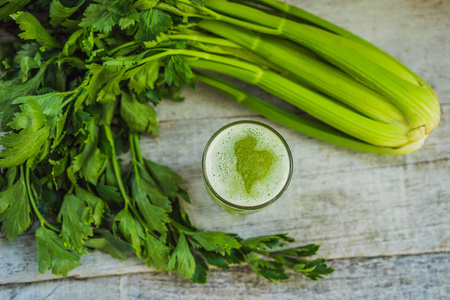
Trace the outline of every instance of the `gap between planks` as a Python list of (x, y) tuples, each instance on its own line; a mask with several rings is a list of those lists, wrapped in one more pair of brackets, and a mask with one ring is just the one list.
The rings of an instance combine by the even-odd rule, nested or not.
[[(13, 285), (29, 285), (35, 283), (57, 282), (66, 280), (83, 281), (81, 280), (97, 279), (115, 277), (121, 278), (120, 277), (133, 275), (156, 274), (162, 276), (175, 276), (164, 272), (157, 272), (153, 267), (149, 268), (142, 264), (143, 269), (121, 273), (106, 273), (98, 275), (70, 275), (66, 277), (56, 276), (49, 277), (42, 280), (38, 280), (15, 282), (0, 283), (0, 291), (5, 287)], [(328, 265), (339, 271), (335, 266), (336, 264), (348, 262), (352, 263), (376, 261), (404, 259), (407, 258), (424, 257), (428, 256), (433, 257), (444, 257), (448, 256), (450, 260), (450, 251), (444, 251), (442, 252), (432, 252), (416, 254), (410, 254), (406, 255), (402, 254), (396, 255), (384, 255), (369, 257), (345, 257), (334, 259), (328, 259), (327, 261)], [(213, 266), (209, 266), (211, 272), (216, 272), (231, 273), (238, 272), (250, 274), (256, 278), (257, 276), (246, 263), (238, 265), (232, 265), (230, 269), (224, 270)], [(308, 280), (292, 270), (286, 269), (290, 276), (295, 274), (306, 280)], [(190, 282), (190, 280), (181, 278), (175, 275), (178, 280)], [(325, 280), (331, 277), (325, 277)]]

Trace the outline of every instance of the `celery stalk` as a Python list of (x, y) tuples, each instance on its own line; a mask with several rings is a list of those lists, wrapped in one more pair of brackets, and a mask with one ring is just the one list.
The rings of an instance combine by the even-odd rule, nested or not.
[(418, 149), (422, 145), (422, 141), (411, 143), (404, 147), (396, 148), (380, 147), (365, 143), (356, 139), (337, 130), (330, 126), (312, 119), (307, 118), (289, 111), (283, 109), (279, 107), (250, 94), (246, 93), (234, 85), (209, 74), (196, 72), (196, 76), (199, 81), (212, 87), (230, 98), (261, 115), (282, 125), (317, 139), (339, 146), (354, 150), (374, 153), (396, 155), (402, 155)]
[[(418, 85), (416, 78), (402, 65), (381, 53), (373, 48), (354, 40), (340, 36), (316, 27), (300, 23), (280, 17), (268, 14), (258, 9), (235, 3), (224, 0), (206, 0), (206, 6), (222, 13), (256, 24), (262, 25), (270, 29), (276, 30), (276, 34), (284, 36), (296, 42), (303, 40), (298, 34), (302, 34), (308, 29), (314, 30), (316, 35), (327, 34), (328, 38), (338, 37), (346, 41), (342, 44), (351, 52), (358, 49), (359, 55), (363, 56), (367, 59), (381, 66), (389, 66), (389, 71), (406, 80)], [(224, 18), (223, 21), (228, 22)], [(240, 26), (244, 28), (245, 26)]]
[(399, 109), (374, 91), (354, 80), (346, 74), (338, 69), (303, 52), (301, 47), (291, 42), (275, 37), (264, 35), (260, 35), (233, 25), (213, 20), (203, 20), (197, 25), (201, 28), (216, 34), (252, 50), (256, 53), (266, 58), (278, 66), (285, 69), (315, 89), (346, 104), (365, 115), (375, 120), (388, 123), (406, 122), (405, 117)]
[(259, 4), (263, 4), (273, 8), (290, 16), (295, 17), (298, 21), (303, 22), (307, 22), (316, 26), (327, 30), (344, 37), (354, 40), (358, 42), (374, 49), (379, 50), (378, 48), (369, 42), (350, 32), (330, 22), (308, 12), (300, 8), (281, 2), (274, 0), (245, 0)]
[(394, 148), (396, 153), (405, 153), (417, 150), (440, 121), (440, 109), (438, 99), (429, 85), (397, 60), (373, 45), (348, 31), (299, 9), (271, 0), (204, 0), (204, 5), (192, 0), (175, 0), (179, 6), (170, 8), (159, 2), (155, 7), (186, 17), (202, 17), (199, 27), (224, 38), (252, 52), (248, 54), (240, 48), (191, 43), (193, 47), (212, 53), (195, 53), (191, 50), (187, 50), (155, 54), (155, 58), (167, 55), (182, 55), (191, 67), (219, 72), (256, 85), (292, 104), (333, 127), (363, 142), (382, 147)]
[(369, 42), (345, 29), (319, 17), (304, 10), (300, 8), (275, 0), (244, 0), (246, 1), (253, 2), (259, 4), (263, 4), (273, 8), (292, 17), (296, 18), (300, 22), (306, 22), (315, 25), (316, 27), (324, 29), (339, 35), (358, 42), (368, 47), (369, 47), (382, 54), (394, 61), (403, 68), (408, 71), (414, 76), (417, 81), (421, 86), (426, 86), (434, 95), (434, 92), (429, 85), (407, 67), (400, 62), (398, 60)]
[[(250, 26), (242, 25), (242, 27), (258, 31), (255, 25), (267, 27), (262, 32), (270, 32), (266, 29), (274, 29), (276, 33), (308, 48), (351, 75), (357, 80), (374, 89), (400, 109), (407, 118), (412, 129), (423, 130), (428, 135), (437, 125), (440, 118), (440, 111), (437, 99), (427, 86), (406, 68), (394, 60), (374, 49), (358, 42), (309, 25), (302, 24), (283, 18), (268, 14), (260, 10), (236, 3), (220, 0), (208, 0), (205, 5), (210, 9), (238, 19), (240, 22), (247, 21)], [(221, 19), (226, 22), (225, 18)]]
[[(388, 124), (382, 123), (372, 120), (344, 107), (338, 103), (324, 96), (314, 92), (271, 71), (261, 69), (255, 73), (253, 65), (252, 71), (246, 67), (251, 64), (242, 62), (236, 63), (234, 65), (222, 63), (211, 54), (209, 60), (201, 59), (187, 59), (186, 61), (191, 67), (215, 71), (259, 86), (270, 93), (290, 103), (326, 123), (344, 132), (369, 143), (380, 146), (393, 147), (399, 147), (413, 141), (410, 139), (416, 139), (421, 138), (416, 136), (409, 136), (409, 127), (404, 124)], [(184, 54), (189, 55), (189, 51)]]

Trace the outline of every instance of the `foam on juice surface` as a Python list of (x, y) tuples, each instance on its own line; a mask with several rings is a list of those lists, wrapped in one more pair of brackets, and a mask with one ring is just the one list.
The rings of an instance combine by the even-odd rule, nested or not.
[(223, 198), (229, 202), (242, 206), (253, 206), (262, 204), (272, 199), (282, 190), (289, 176), (290, 167), (289, 154), (284, 144), (278, 136), (266, 127), (252, 123), (240, 123), (227, 128), (220, 132), (210, 144), (206, 153), (205, 168), (207, 177), (212, 188)]

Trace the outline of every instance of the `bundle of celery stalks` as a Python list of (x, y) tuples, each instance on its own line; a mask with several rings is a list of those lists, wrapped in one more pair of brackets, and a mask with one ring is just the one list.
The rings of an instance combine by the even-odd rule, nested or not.
[(208, 16), (196, 26), (225, 40), (228, 44), (224, 55), (185, 54), (187, 63), (193, 68), (211, 70), (228, 75), (258, 86), (270, 93), (288, 102), (322, 122), (290, 113), (253, 96), (242, 92), (234, 86), (202, 73), (197, 79), (216, 88), (244, 105), (266, 117), (310, 136), (341, 146), (362, 151), (391, 154), (405, 154), (418, 150), (431, 132), (439, 124), (440, 108), (436, 95), (427, 83), (395, 59), (371, 44), (347, 31), (297, 8), (273, 0), (233, 2), (215, 0), (206, 2), (206, 8), (199, 11)]

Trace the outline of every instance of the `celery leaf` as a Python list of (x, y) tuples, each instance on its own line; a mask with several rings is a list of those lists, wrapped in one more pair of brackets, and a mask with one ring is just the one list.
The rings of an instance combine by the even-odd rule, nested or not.
[(173, 22), (170, 16), (158, 9), (153, 9), (141, 11), (141, 20), (139, 24), (139, 28), (135, 35), (135, 40), (140, 42), (153, 41), (164, 32), (173, 27)]
[(178, 181), (182, 179), (180, 175), (175, 172), (168, 167), (152, 162), (148, 160), (145, 160), (145, 163), (149, 171), (152, 176), (160, 186), (165, 194), (171, 199), (175, 199), (179, 190)]
[(108, 33), (112, 31), (112, 29), (115, 24), (112, 17), (110, 12), (108, 10), (108, 6), (115, 2), (114, 0), (106, 0), (102, 1), (96, 1), (100, 4), (90, 4), (86, 9), (84, 13), (84, 17), (79, 25), (80, 27), (89, 28), (93, 28), (94, 31), (99, 31), (104, 33)]
[(193, 255), (195, 262), (195, 272), (192, 277), (191, 280), (192, 282), (197, 283), (206, 284), (208, 275), (209, 268), (205, 260), (202, 256), (195, 253)]
[(142, 251), (141, 247), (143, 243), (143, 239), (145, 239), (144, 231), (142, 226), (140, 222), (133, 218), (132, 214), (129, 212), (127, 208), (123, 208), (115, 217), (114, 222), (114, 230), (115, 234), (118, 230), (127, 241), (131, 243), (133, 247), (138, 258), (142, 259)]
[(158, 133), (158, 122), (157, 115), (155, 111), (152, 106), (147, 103), (141, 103), (136, 100), (133, 96), (123, 91), (121, 99), (121, 104), (120, 115), (130, 128), (131, 131), (139, 133), (143, 133), (146, 132), (151, 133), (156, 137)]
[(10, 244), (17, 238), (17, 236), (30, 227), (32, 222), (31, 215), (31, 210), (24, 177), (22, 175), (18, 181), (8, 188), (0, 193), (0, 223), (2, 223), (1, 229), (5, 232)]
[(197, 248), (202, 248), (208, 251), (213, 251), (219, 253), (223, 255), (230, 254), (231, 249), (239, 249), (241, 246), (237, 240), (231, 235), (223, 232), (218, 232), (210, 231), (208, 232), (185, 232), (192, 238), (191, 240), (192, 244)]
[(169, 261), (168, 266), (168, 272), (171, 273), (175, 268), (178, 275), (184, 278), (191, 279), (195, 272), (196, 265), (195, 260), (189, 248), (185, 235), (181, 233), (178, 243)]
[(144, 250), (145, 248), (144, 256), (144, 260), (147, 266), (152, 267), (150, 266), (154, 265), (157, 271), (163, 271), (167, 270), (169, 258), (170, 247), (167, 246), (148, 232), (147, 231), (144, 241)]
[(85, 190), (79, 187), (76, 187), (75, 190), (76, 196), (80, 199), (84, 201), (92, 210), (92, 216), (90, 222), (93, 222), (96, 227), (100, 227), (101, 223), (105, 210), (107, 207), (106, 203), (92, 193)]
[(79, 154), (75, 156), (72, 162), (73, 172), (78, 172), (89, 182), (96, 184), (102, 170), (107, 162), (107, 156), (102, 153), (98, 146), (99, 132), (99, 127), (92, 121), (86, 126), (85, 131), (88, 134)]
[(250, 248), (253, 248), (261, 250), (265, 250), (269, 248), (272, 248), (281, 247), (285, 244), (282, 242), (287, 242), (289, 243), (294, 241), (294, 240), (288, 237), (287, 234), (280, 234), (276, 235), (273, 235), (249, 238), (242, 241), (241, 242), (242, 245)]
[(151, 204), (147, 196), (144, 191), (140, 185), (140, 179), (134, 176), (131, 181), (131, 189), (133, 198), (136, 202), (140, 212), (150, 229), (159, 232), (165, 238), (167, 234), (167, 228), (166, 224), (170, 221), (166, 211), (162, 208), (155, 205)]
[(39, 154), (42, 147), (48, 138), (50, 133), (50, 128), (47, 122), (46, 116), (43, 113), (37, 101), (33, 99), (28, 99), (26, 104), (20, 106), (22, 112), (15, 113), (12, 121), (8, 123), (8, 126), (20, 133), (11, 132), (6, 134), (0, 138), (0, 144), (6, 148), (0, 151), (0, 167), (6, 168), (19, 165), (27, 161), (27, 165), (31, 165)]
[(53, 0), (50, 6), (49, 14), (50, 20), (50, 24), (54, 27), (56, 27), (75, 13), (78, 9), (84, 2), (84, 0), (79, 1), (79, 3), (73, 7), (66, 7), (58, 0)]
[(90, 225), (90, 217), (92, 209), (86, 205), (83, 201), (74, 195), (66, 195), (62, 204), (61, 209), (58, 215), (58, 221), (62, 222), (61, 235), (60, 233), (61, 239), (66, 247), (71, 248), (80, 252), (83, 248), (84, 244), (84, 240), (93, 235), (92, 229)]
[(54, 231), (47, 229), (40, 225), (36, 230), (35, 234), (37, 245), (39, 272), (44, 274), (47, 269), (51, 269), (53, 275), (61, 275), (66, 277), (70, 271), (80, 265), (79, 260), (80, 262), (81, 255), (88, 252), (84, 251), (80, 254), (72, 250), (66, 248), (61, 240)]
[(111, 234), (109, 230), (103, 229), (99, 229), (94, 232), (102, 237), (100, 238), (89, 238), (86, 242), (86, 247), (96, 249), (102, 252), (110, 255), (114, 258), (121, 260), (126, 260), (126, 254), (134, 251), (132, 245)]
[(44, 115), (46, 115), (50, 128), (53, 130), (56, 126), (62, 112), (62, 104), (64, 99), (67, 95), (66, 93), (58, 92), (51, 92), (51, 93), (29, 96), (24, 96), (16, 98), (12, 103), (15, 104), (22, 104), (26, 103), (29, 99), (35, 100), (39, 105)]
[(19, 28), (25, 32), (19, 34), (19, 37), (26, 40), (35, 40), (42, 44), (44, 48), (61, 48), (61, 44), (52, 37), (40, 23), (33, 15), (27, 12), (18, 12), (11, 16), (16, 22), (19, 26)]
[(10, 15), (20, 10), (30, 2), (32, 0), (5, 0), (0, 2), (1, 6), (0, 11), (0, 21), (6, 21), (10, 20)]

